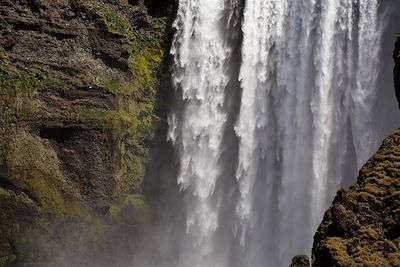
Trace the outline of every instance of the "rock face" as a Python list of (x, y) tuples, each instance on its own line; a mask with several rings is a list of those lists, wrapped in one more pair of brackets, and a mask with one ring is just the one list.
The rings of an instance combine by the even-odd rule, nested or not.
[[(56, 259), (59, 252), (63, 251), (63, 260), (68, 256), (68, 248), (73, 248), (75, 261), (69, 266), (101, 266), (96, 260), (100, 258), (103, 266), (112, 266), (107, 261), (115, 258), (111, 251), (107, 251), (107, 236), (115, 236), (122, 231), (138, 240), (152, 214), (142, 195), (142, 184), (149, 155), (155, 139), (157, 128), (162, 125), (163, 107), (168, 88), (163, 91), (160, 85), (171, 33), (170, 21), (176, 8), (175, 1), (112, 0), (2, 0), (0, 6), (0, 266), (60, 266)], [(120, 243), (124, 249), (136, 249), (125, 245), (126, 237), (121, 234)], [(87, 250), (88, 242), (97, 248), (98, 254)], [(131, 225), (123, 224), (127, 218)]]
[(398, 266), (400, 262), (400, 136), (400, 129), (391, 136), (384, 140), (383, 144), (379, 150), (365, 165), (361, 170), (357, 183), (348, 190), (343, 190), (339, 192), (330, 208), (326, 213), (322, 222), (314, 238), (313, 257), (313, 266)]
[(309, 257), (306, 255), (297, 255), (299, 256), (295, 256), (292, 260), (292, 262), (290, 266), (291, 267), (308, 267), (310, 266)]

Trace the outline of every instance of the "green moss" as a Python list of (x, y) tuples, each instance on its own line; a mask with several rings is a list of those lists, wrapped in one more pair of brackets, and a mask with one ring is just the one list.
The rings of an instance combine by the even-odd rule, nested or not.
[(59, 189), (67, 186), (64, 178), (59, 166), (59, 161), (56, 152), (45, 145), (41, 139), (24, 131), (21, 131), (13, 135), (7, 146), (6, 163), (9, 169), (10, 180), (18, 187), (23, 189), (31, 194), (37, 200), (44, 211), (58, 215), (62, 215), (66, 214), (66, 203)]
[(29, 189), (33, 194), (37, 196), (38, 200), (42, 203), (40, 203), (45, 210), (52, 213), (60, 215), (65, 215), (66, 207), (65, 201), (63, 197), (56, 187), (51, 183), (47, 181), (45, 175), (41, 171), (33, 169), (29, 174), (29, 178), (26, 182)]
[(99, 76), (87, 75), (83, 80), (83, 84), (86, 84), (102, 88), (114, 94), (118, 92), (120, 87), (121, 87), (121, 81), (116, 79), (112, 79), (105, 76)]
[(158, 121), (158, 117), (152, 113), (153, 106), (146, 106), (145, 104), (141, 103), (130, 102), (129, 100), (125, 100), (128, 111), (122, 110), (92, 110), (83, 114), (86, 120), (92, 121), (98, 124), (105, 126), (111, 130), (113, 138), (117, 140), (123, 136), (128, 134), (129, 140), (131, 140), (131, 145), (136, 144), (145, 140), (153, 137), (154, 131), (154, 122)]
[(10, 192), (9, 191), (4, 189), (1, 187), (0, 188), (0, 199), (3, 198), (8, 198), (10, 196)]
[(23, 70), (9, 64), (0, 64), (0, 108), (1, 116), (0, 120), (4, 120), (6, 124), (15, 120), (19, 121), (28, 119), (38, 108), (40, 104), (38, 100), (34, 97), (39, 90), (52, 89), (59, 90), (64, 88), (65, 84), (62, 80), (52, 77), (47, 76), (37, 69), (33, 69)]
[(141, 195), (133, 194), (135, 195), (129, 195), (121, 202), (112, 205), (109, 209), (109, 217), (113, 220), (119, 221), (126, 216), (130, 216), (134, 219), (133, 223), (138, 226), (145, 226), (149, 224), (151, 217), (151, 212), (150, 207), (146, 204)]
[(125, 155), (125, 162), (122, 166), (122, 170), (124, 174), (125, 179), (118, 183), (119, 189), (114, 193), (116, 193), (115, 197), (118, 197), (118, 193), (126, 191), (127, 187), (128, 189), (136, 191), (140, 190), (140, 185), (142, 184), (145, 173), (145, 166), (146, 162), (145, 159), (147, 155), (146, 153), (142, 154), (136, 155), (129, 154)]
[(8, 255), (6, 256), (0, 256), (0, 267), (5, 267), (7, 266), (11, 263), (16, 260), (16, 256), (14, 255)]
[(134, 101), (129, 102), (124, 104), (127, 113), (133, 115), (135, 119), (134, 127), (132, 129), (139, 139), (152, 138), (154, 133), (154, 125), (159, 121), (159, 117), (155, 115), (156, 99), (157, 89), (159, 82), (159, 71), (162, 65), (164, 54), (163, 50), (160, 47), (159, 43), (154, 46), (147, 47), (142, 50), (132, 54), (129, 59), (129, 67), (133, 77), (133, 82), (127, 86), (121, 87), (121, 93), (125, 95), (132, 96)]
[(99, 8), (97, 11), (98, 15), (102, 18), (109, 32), (117, 34), (124, 36), (128, 38), (132, 38), (133, 34), (132, 27), (129, 21), (121, 15), (119, 14), (115, 11), (103, 8)]
[(5, 51), (1, 50), (1, 47), (0, 49), (0, 60), (7, 58), (7, 53), (6, 55)]
[[(133, 52), (129, 58), (129, 68), (135, 81), (134, 84), (134, 89), (136, 92), (136, 96), (140, 96), (141, 93), (143, 97), (153, 96), (155, 93), (155, 89), (158, 84), (159, 72), (162, 66), (164, 60), (165, 52), (163, 46), (164, 42), (162, 33), (160, 36), (156, 36), (152, 38), (147, 38), (138, 36), (133, 46)], [(159, 19), (153, 18), (152, 22), (156, 28), (163, 29), (158, 32), (164, 33), (167, 27), (167, 22), (163, 19)]]
[[(112, 111), (104, 110), (93, 110), (87, 113), (83, 114), (84, 118), (111, 128), (113, 138), (116, 139), (126, 135), (131, 145), (136, 145), (145, 140), (149, 140), (154, 137), (155, 124), (159, 121), (159, 117), (155, 115), (157, 87), (159, 83), (159, 72), (162, 66), (164, 58), (164, 50), (162, 49), (163, 35), (161, 35), (149, 38), (138, 36), (130, 43), (132, 52), (128, 60), (129, 68), (131, 76), (130, 81), (119, 80), (102, 76), (92, 77), (88, 76), (89, 83), (107, 90), (116, 94), (117, 109)], [(127, 36), (131, 36), (130, 27), (129, 22), (112, 10), (100, 9), (99, 13), (105, 21), (110, 31), (114, 31)], [(152, 19), (151, 21), (155, 26), (164, 29), (159, 32), (165, 31), (166, 23), (164, 19)]]
[(139, 91), (137, 92), (145, 96), (154, 96), (156, 92), (155, 91), (158, 80), (157, 77), (157, 72), (160, 68), (162, 61), (163, 61), (164, 53), (162, 49), (158, 47), (150, 47), (143, 50), (136, 54), (133, 54), (129, 59), (129, 63), (130, 69), (132, 73), (135, 78), (135, 88)]
[(44, 74), (39, 70), (35, 69), (22, 70), (15, 67), (9, 64), (0, 64), (0, 89), (1, 87), (0, 95), (11, 90), (15, 93), (29, 94), (36, 90), (47, 89), (59, 89), (64, 87), (65, 83), (61, 80), (53, 77), (49, 77)]
[[(113, 141), (118, 145), (115, 157), (118, 161), (118, 166), (115, 177), (117, 183), (114, 193), (114, 197), (118, 198), (123, 196), (126, 192), (139, 192), (145, 173), (145, 165), (149, 156), (148, 144), (154, 137), (160, 119), (157, 115), (157, 95), (160, 78), (165, 58), (164, 36), (167, 26), (165, 19), (155, 19), (149, 18), (149, 22), (156, 30), (157, 34), (139, 36), (133, 36), (125, 44), (131, 47), (127, 50), (132, 51), (128, 59), (129, 77), (124, 78), (118, 77), (88, 76), (89, 84), (103, 88), (115, 95), (115, 110), (95, 109), (81, 113), (82, 120), (97, 127), (101, 127), (109, 132)], [(105, 21), (114, 21), (118, 15), (113, 11), (101, 10), (102, 16)], [(120, 23), (122, 27), (111, 27), (112, 23), (108, 23), (109, 31), (118, 31), (129, 37), (126, 31), (121, 30), (126, 27), (128, 23)], [(134, 152), (130, 149), (126, 149), (126, 146), (133, 147)]]
[(127, 133), (133, 134), (136, 132), (137, 124), (135, 117), (122, 111), (108, 110), (93, 110), (84, 114), (87, 119), (91, 121), (95, 121), (102, 124), (108, 128), (110, 128), (112, 133), (113, 139), (118, 140), (124, 132), (129, 132)]

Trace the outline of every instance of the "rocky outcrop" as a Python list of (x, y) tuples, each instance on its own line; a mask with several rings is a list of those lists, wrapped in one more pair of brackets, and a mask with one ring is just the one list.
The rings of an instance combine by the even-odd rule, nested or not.
[(332, 205), (326, 213), (323, 220), (314, 238), (313, 257), (313, 266), (398, 266), (400, 262), (400, 158), (400, 129), (391, 136), (384, 140), (383, 144), (377, 153), (365, 164), (361, 170), (356, 184), (348, 190), (340, 190)]
[(290, 266), (291, 267), (309, 267), (310, 265), (309, 257), (306, 255), (297, 255), (299, 256), (295, 256), (292, 260), (292, 262)]
[[(176, 8), (175, 1), (84, 0), (2, 0), (0, 7), (0, 266), (60, 266), (57, 261), (57, 255), (61, 250), (63, 259), (67, 258), (69, 248), (73, 249), (74, 266), (100, 266), (96, 260), (100, 258), (104, 266), (111, 266), (106, 261), (127, 260), (122, 257), (115, 257), (110, 249), (107, 237), (112, 235), (121, 245), (115, 253), (136, 249), (139, 237), (144, 231), (152, 213), (142, 197), (142, 184), (157, 128), (162, 122), (162, 102), (168, 92), (159, 89), (171, 32), (170, 21)], [(127, 241), (126, 236), (134, 237), (135, 242)], [(124, 222), (129, 219), (130, 225)]]

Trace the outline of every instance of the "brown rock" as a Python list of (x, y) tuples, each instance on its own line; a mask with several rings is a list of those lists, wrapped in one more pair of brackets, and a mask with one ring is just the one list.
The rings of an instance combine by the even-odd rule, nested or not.
[(292, 260), (292, 262), (290, 266), (291, 267), (310, 267), (310, 264), (308, 256), (304, 255), (297, 255), (299, 256), (295, 256)]
[(399, 198), (400, 184), (400, 129), (385, 140), (379, 150), (364, 166), (361, 170), (357, 183), (348, 190), (343, 190), (339, 192), (330, 208), (326, 213), (323, 220), (314, 238), (313, 255), (313, 266), (390, 266), (397, 266), (400, 262), (400, 204)]

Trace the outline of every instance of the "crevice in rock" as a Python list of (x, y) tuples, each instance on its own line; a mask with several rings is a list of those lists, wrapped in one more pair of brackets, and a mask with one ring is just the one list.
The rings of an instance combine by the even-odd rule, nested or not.
[(14, 191), (14, 192), (18, 190), (17, 189), (16, 186), (7, 179), (0, 173), (0, 187), (7, 190)]
[(101, 59), (105, 65), (111, 68), (123, 70), (125, 72), (129, 71), (128, 70), (128, 65), (121, 62), (107, 54), (102, 52), (95, 53), (95, 59)]
[(72, 34), (71, 32), (71, 34), (67, 33), (55, 32), (46, 31), (46, 35), (47, 34), (55, 38), (60, 41), (61, 41), (69, 39), (73, 39), (77, 37), (77, 35), (76, 34)]
[[(147, 8), (148, 12), (148, 14), (154, 17), (167, 17), (174, 18), (177, 11), (178, 5), (178, 1), (174, 0), (165, 1), (149, 0), (145, 0), (145, 4)], [(136, 1), (131, 1), (134, 2)]]
[(23, 193), (29, 197), (33, 202), (38, 203), (40, 201), (27, 190), (24, 190), (19, 188), (13, 183), (8, 179), (6, 178), (5, 171), (6, 167), (2, 166), (0, 168), (0, 187), (6, 190), (12, 191), (17, 194), (22, 193)]
[(33, 13), (39, 13), (40, 11), (40, 9), (37, 3), (35, 2), (37, 1), (27, 1), (28, 5), (28, 6)]
[(390, 229), (386, 235), (386, 237), (390, 240), (395, 240), (400, 237), (400, 228), (396, 227), (392, 227), (394, 228)]
[(81, 129), (78, 127), (68, 127), (64, 128), (58, 127), (50, 127), (42, 126), (39, 133), (39, 136), (44, 139), (48, 139), (53, 140), (59, 143), (62, 143), (73, 138), (77, 133), (81, 132)]
[(16, 24), (14, 24), (13, 29), (16, 31), (40, 31), (41, 29), (42, 28), (38, 25), (22, 23), (23, 22)]

